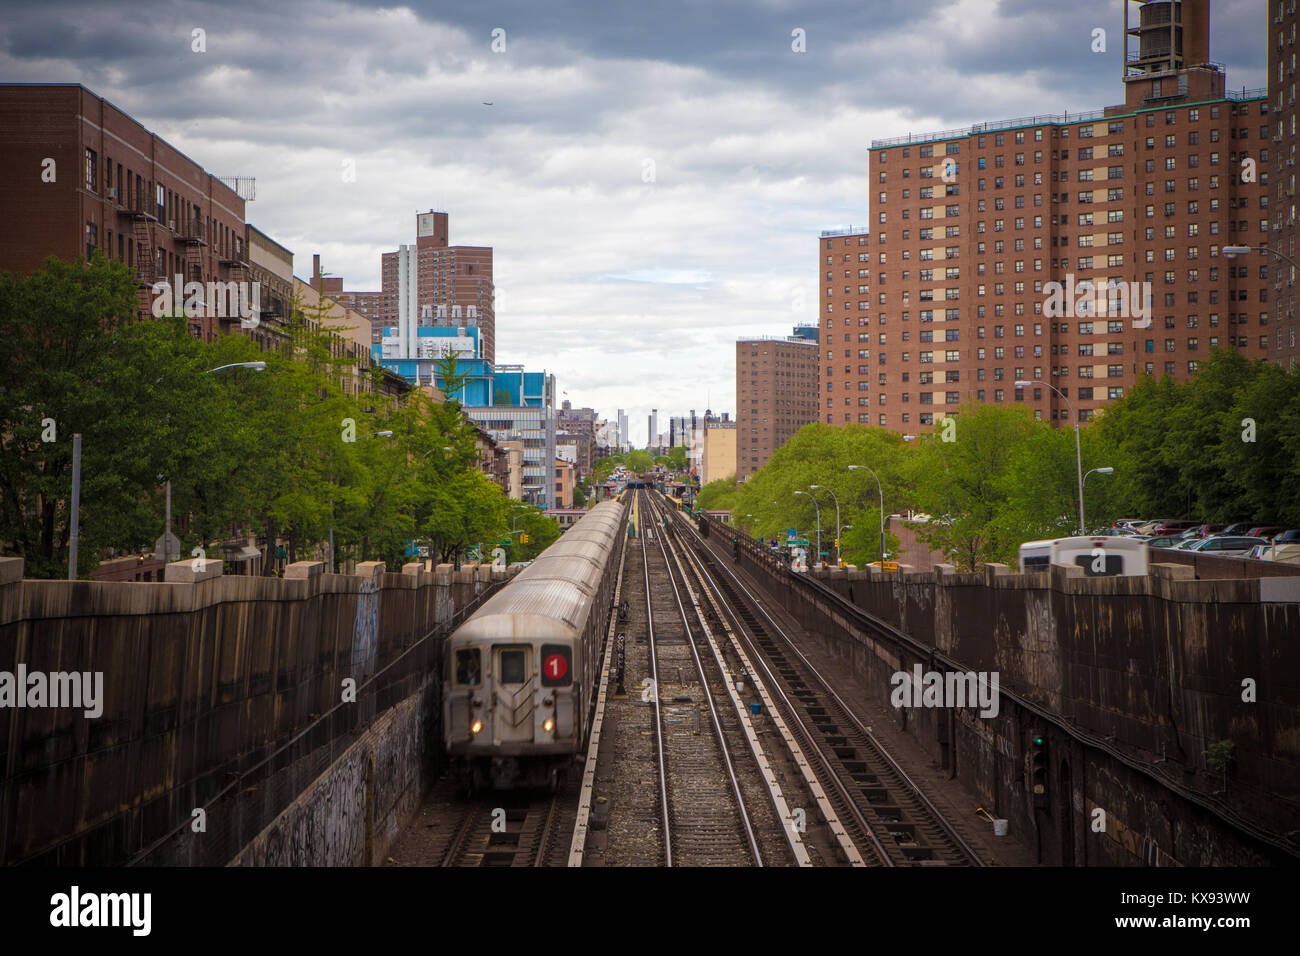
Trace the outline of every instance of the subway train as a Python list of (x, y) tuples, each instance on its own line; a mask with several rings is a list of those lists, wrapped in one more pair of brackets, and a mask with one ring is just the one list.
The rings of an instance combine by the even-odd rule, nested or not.
[(610, 500), (594, 507), (462, 624), (446, 641), (443, 675), (443, 737), (453, 770), (471, 790), (556, 787), (585, 749), (599, 676), (599, 657), (618, 575), (614, 560), (626, 534), (627, 505)]

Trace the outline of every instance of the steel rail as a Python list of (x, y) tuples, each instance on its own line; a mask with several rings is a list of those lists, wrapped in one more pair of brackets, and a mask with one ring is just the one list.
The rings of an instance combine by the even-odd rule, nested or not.
[[(686, 632), (687, 642), (693, 658), (713, 725), (716, 739), (725, 764), (749, 848), (756, 865), (760, 867), (764, 866), (760, 849), (751, 822), (729, 748), (726, 741), (709, 684), (676, 579), (673, 574), (663, 534), (659, 534), (657, 540), (674, 595)], [(658, 514), (652, 505), (652, 513)], [(683, 585), (687, 584), (683, 575)]]
[[(651, 694), (655, 718), (656, 749), (658, 761), (659, 785), (665, 860), (666, 866), (673, 866), (667, 790), (667, 770), (663, 744), (664, 732), (657, 672), (653, 617), (647, 550), (645, 542), (646, 526), (645, 521), (638, 521), (637, 531), (640, 535), (647, 607), (647, 639), (651, 678)], [(640, 502), (648, 500), (648, 496), (638, 491), (637, 506), (637, 517), (641, 518)]]
[[(744, 584), (735, 573), (720, 560), (716, 564), (725, 572), (773, 628), (775, 632), (794, 653), (837, 705), (882, 758), (914, 794), (945, 832), (949, 838), (974, 865), (985, 866), (979, 855), (956, 831), (945, 815), (935, 807), (922, 790), (906, 773), (888, 751), (833, 688), (829, 682), (803, 653), (785, 631), (772, 617), (757, 599), (751, 588)], [(696, 532), (697, 540), (703, 543)]]

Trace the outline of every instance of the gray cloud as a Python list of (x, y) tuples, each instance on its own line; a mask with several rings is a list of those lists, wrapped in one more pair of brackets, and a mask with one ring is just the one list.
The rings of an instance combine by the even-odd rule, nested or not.
[[(734, 340), (739, 335), (780, 334), (817, 316), (817, 239), (820, 229), (869, 221), (866, 147), (872, 139), (1034, 114), (1089, 110), (1122, 101), (1120, 1), (881, 0), (829, 2), (487, 3), (181, 3), (113, 8), (87, 2), (57, 2), (8, 11), (0, 28), (0, 76), (7, 81), (83, 82), (214, 172), (257, 176), (258, 195), (248, 218), (295, 252), (300, 276), (315, 252), (354, 289), (379, 288), (379, 254), (413, 238), (413, 213), (433, 207), (450, 211), (453, 243), (494, 245), (499, 289), (498, 359), (553, 370), (572, 401), (612, 413), (624, 406), (640, 442), (651, 405), (662, 415), (734, 407)], [(1258, 0), (1220, 0), (1213, 5), (1211, 58), (1226, 64), (1231, 88), (1265, 86), (1267, 10)], [(1107, 29), (1107, 53), (1090, 52), (1091, 30)], [(206, 30), (207, 53), (190, 52), (194, 28)], [(806, 31), (807, 53), (790, 51), (794, 28)], [(492, 52), (492, 30), (506, 30), (506, 52)], [(341, 180), (342, 162), (355, 162), (356, 182)]]

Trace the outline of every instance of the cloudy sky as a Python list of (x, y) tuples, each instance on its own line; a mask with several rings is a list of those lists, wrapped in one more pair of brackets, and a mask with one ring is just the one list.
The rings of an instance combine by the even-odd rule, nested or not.
[[(432, 208), (450, 212), (452, 243), (495, 247), (498, 361), (551, 370), (574, 405), (628, 410), (634, 442), (645, 444), (647, 411), (734, 410), (734, 340), (752, 334), (786, 334), (794, 323), (816, 321), (819, 231), (868, 222), (867, 146), (874, 139), (1036, 114), (1084, 111), (1123, 101), (1121, 0), (861, 0), (739, 3), (701, 0), (409, 3), (277, 2), (46, 3), (8, 4), (0, 24), (0, 81), (83, 82), (213, 172), (257, 177), (248, 219), (292, 250), (298, 275), (308, 276), (313, 252), (352, 289), (379, 289), (380, 253), (414, 240), (414, 214)], [(1265, 0), (1213, 0), (1211, 58), (1226, 65), (1230, 90), (1266, 86)], [(1096, 27), (1107, 30), (1107, 53), (1090, 51)], [(206, 52), (193, 52), (193, 30), (205, 30)], [(350, 160), (356, 181), (343, 181)]]

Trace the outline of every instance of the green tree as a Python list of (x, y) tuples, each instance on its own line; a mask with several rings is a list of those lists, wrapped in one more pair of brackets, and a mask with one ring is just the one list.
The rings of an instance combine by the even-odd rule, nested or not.
[(969, 571), (986, 562), (1011, 561), (1023, 537), (1007, 514), (1016, 507), (1007, 500), (1014, 487), (1012, 465), (1023, 443), (1028, 442), (1037, 430), (1050, 427), (1043, 423), (1035, 423), (1029, 410), (1022, 406), (1006, 408), (992, 405), (964, 405), (958, 412), (952, 441), (944, 441), (942, 428), (922, 437), (913, 465), (919, 507), (931, 517), (917, 532), (917, 537), (934, 549), (950, 556), (959, 568)]
[(623, 462), (628, 469), (636, 473), (643, 473), (652, 470), (654, 466), (654, 461), (647, 451), (638, 449), (634, 449), (626, 454)]
[[(782, 537), (791, 526), (803, 537), (813, 541), (819, 511), (823, 550), (830, 553), (836, 536), (834, 502), (838, 498), (841, 524), (852, 526), (842, 537), (844, 560), (860, 564), (879, 558), (879, 496), (875, 480), (865, 471), (849, 469), (850, 464), (870, 467), (881, 479), (888, 513), (904, 512), (911, 506), (913, 495), (909, 462), (915, 451), (896, 433), (863, 425), (831, 426), (814, 422), (803, 427), (773, 454), (767, 465), (739, 486), (731, 510), (735, 516), (753, 515), (753, 533), (762, 537)], [(887, 547), (897, 545), (891, 533)], [(811, 489), (815, 483), (823, 489)]]
[(522, 542), (520, 534), (511, 535), (511, 545), (508, 551), (508, 559), (512, 562), (531, 560), (536, 557), (559, 538), (561, 532), (558, 521), (545, 515), (541, 509), (530, 507), (526, 510), (516, 510), (514, 521), (516, 528), (528, 536), (528, 542)]
[(696, 508), (704, 510), (734, 510), (734, 505), (739, 496), (734, 474), (723, 478), (714, 480), (704, 485), (696, 498)]
[[(194, 356), (194, 349), (169, 349), (164, 337), (137, 334), (135, 277), (123, 263), (105, 260), (98, 251), (91, 260), (67, 263), (51, 257), (44, 268), (26, 276), (0, 275), (0, 540), (26, 559), (25, 574), (35, 577), (59, 577), (67, 574), (73, 435), (83, 435), (79, 574), (93, 567), (102, 548), (144, 537), (149, 497), (169, 459), (165, 442), (171, 431), (185, 426), (166, 414), (169, 408), (184, 409), (185, 392), (178, 383), (192, 381), (192, 368), (175, 375), (171, 366)], [(158, 369), (145, 364), (149, 356), (132, 353), (132, 343), (151, 344), (169, 363)]]

